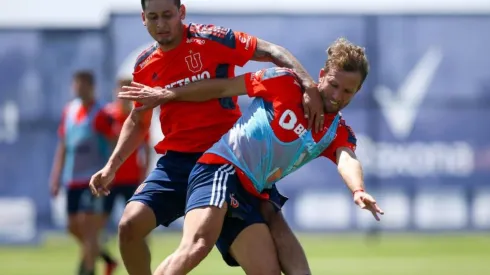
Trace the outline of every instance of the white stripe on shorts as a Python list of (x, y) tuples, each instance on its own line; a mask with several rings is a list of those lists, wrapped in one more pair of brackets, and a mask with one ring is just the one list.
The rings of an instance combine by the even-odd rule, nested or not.
[(235, 172), (233, 165), (229, 164), (225, 164), (218, 168), (218, 169), (214, 174), (213, 184), (211, 197), (209, 205), (217, 206), (217, 207), (221, 208), (225, 200), (226, 194), (226, 185), (229, 174), (233, 175)]

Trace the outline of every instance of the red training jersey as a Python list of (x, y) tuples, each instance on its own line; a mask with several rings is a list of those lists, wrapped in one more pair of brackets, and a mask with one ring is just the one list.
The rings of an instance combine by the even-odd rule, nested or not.
[[(115, 177), (113, 181), (113, 186), (124, 185), (138, 185), (145, 175), (146, 171), (146, 167), (145, 163), (146, 159), (142, 159), (140, 153), (141, 151), (137, 149), (131, 154), (121, 166), (116, 173)], [(125, 111), (121, 103), (119, 102), (114, 102), (106, 105), (105, 108), (106, 112), (112, 116), (114, 122), (113, 127), (113, 131), (116, 135), (120, 134), (122, 127), (125, 121), (129, 115), (129, 113)], [(147, 145), (149, 142), (149, 134), (147, 134), (144, 139), (144, 141), (141, 146)]]
[[(253, 73), (246, 74), (245, 77), (247, 92), (250, 97), (261, 97), (265, 102), (270, 103), (274, 117), (270, 121), (270, 126), (278, 139), (284, 142), (291, 142), (299, 139), (298, 134), (291, 130), (287, 130), (280, 126), (279, 122), (281, 117), (287, 110), (292, 111), (297, 120), (296, 125), (302, 124), (305, 129), (309, 123), (304, 117), (304, 112), (302, 107), (303, 91), (296, 76), (291, 70), (283, 68), (270, 68)], [(341, 119), (337, 129), (336, 136), (330, 145), (321, 155), (336, 163), (336, 150), (341, 147), (347, 147), (354, 151), (356, 148), (356, 140), (355, 135), (351, 128)], [(237, 174), (241, 182), (247, 191), (261, 198), (268, 199), (268, 194), (265, 193), (259, 194), (244, 172), (237, 168)], [(214, 154), (206, 153), (197, 162), (209, 164), (220, 164), (231, 163), (227, 160)], [(324, 128), (318, 133), (313, 133), (313, 137), (315, 141), (319, 141), (324, 135), (337, 114), (325, 114)]]
[[(184, 34), (181, 43), (174, 49), (165, 52), (161, 50), (157, 43), (147, 49), (139, 56), (134, 69), (133, 80), (147, 86), (168, 88), (181, 86), (204, 79), (213, 78), (225, 78), (234, 77), (235, 66), (243, 66), (252, 58), (256, 49), (257, 39), (247, 34), (218, 26), (195, 24), (184, 25)], [(156, 152), (162, 154), (169, 150), (180, 152), (204, 152), (214, 144), (225, 133), (231, 128), (236, 120), (242, 115), (237, 102), (237, 97), (210, 100), (206, 102), (170, 102), (160, 107), (160, 115), (161, 129), (165, 138), (155, 146)]]

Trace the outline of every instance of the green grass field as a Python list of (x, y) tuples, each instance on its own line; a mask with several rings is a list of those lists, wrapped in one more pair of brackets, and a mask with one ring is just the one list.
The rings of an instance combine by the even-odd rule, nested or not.
[[(352, 275), (357, 274), (394, 275), (490, 275), (490, 235), (456, 235), (452, 236), (436, 235), (384, 235), (371, 241), (360, 235), (299, 235), (306, 250), (313, 274), (321, 274)], [(66, 275), (75, 274), (76, 265), (77, 249), (73, 241), (63, 236), (48, 237), (43, 246), (35, 247), (0, 247), (0, 275)], [(243, 274), (240, 268), (229, 268), (222, 261), (217, 251), (213, 250), (212, 254), (196, 269), (190, 274), (203, 275), (224, 275)], [(176, 247), (181, 235), (165, 233), (152, 236), (151, 241), (151, 247), (153, 255), (153, 267)], [(117, 254), (117, 245), (114, 240), (109, 244), (112, 251)], [(127, 274), (121, 267), (116, 274)]]

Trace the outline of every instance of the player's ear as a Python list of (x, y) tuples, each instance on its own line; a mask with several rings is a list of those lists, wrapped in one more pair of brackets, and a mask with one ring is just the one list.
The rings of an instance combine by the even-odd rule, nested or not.
[(142, 21), (144, 26), (146, 26), (146, 24), (145, 15), (143, 11), (141, 14)]
[(181, 20), (184, 20), (186, 16), (186, 9), (185, 5), (182, 4), (179, 9), (180, 17)]

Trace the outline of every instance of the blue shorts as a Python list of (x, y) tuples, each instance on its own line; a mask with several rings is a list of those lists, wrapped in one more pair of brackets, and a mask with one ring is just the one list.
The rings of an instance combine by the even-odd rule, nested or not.
[(110, 194), (104, 198), (104, 210), (105, 214), (111, 214), (112, 210), (113, 210), (116, 199), (116, 198), (120, 197), (124, 198), (125, 202), (131, 199), (135, 191), (138, 186), (137, 183), (133, 183), (135, 184), (125, 184), (117, 185), (113, 186), (110, 190)]
[(156, 167), (148, 176), (145, 180), (136, 190), (133, 196), (128, 202), (133, 201), (137, 201), (146, 205), (152, 209), (156, 218), (157, 225), (169, 226), (174, 221), (184, 215), (187, 190), (189, 176), (198, 159), (201, 157), (202, 153), (181, 153), (169, 151), (158, 160)]
[[(261, 223), (265, 222), (260, 212), (260, 204), (262, 200), (249, 193), (244, 189), (235, 172), (235, 168), (230, 164), (223, 164), (211, 165), (198, 163), (194, 168), (189, 178), (186, 212), (199, 207), (210, 206), (222, 207), (225, 201), (228, 206), (228, 210), (219, 239), (216, 245), (226, 263), (231, 266), (237, 266), (239, 265), (229, 252), (231, 245), (241, 231), (252, 224)], [(268, 190), (270, 196), (270, 200), (276, 208), (278, 212), (287, 200), (287, 198), (281, 195), (274, 185), (272, 189)]]
[(69, 215), (72, 215), (80, 213), (100, 214), (105, 213), (104, 204), (105, 199), (103, 196), (97, 197), (92, 195), (90, 188), (88, 186), (84, 187), (75, 187), (67, 189), (67, 211)]

